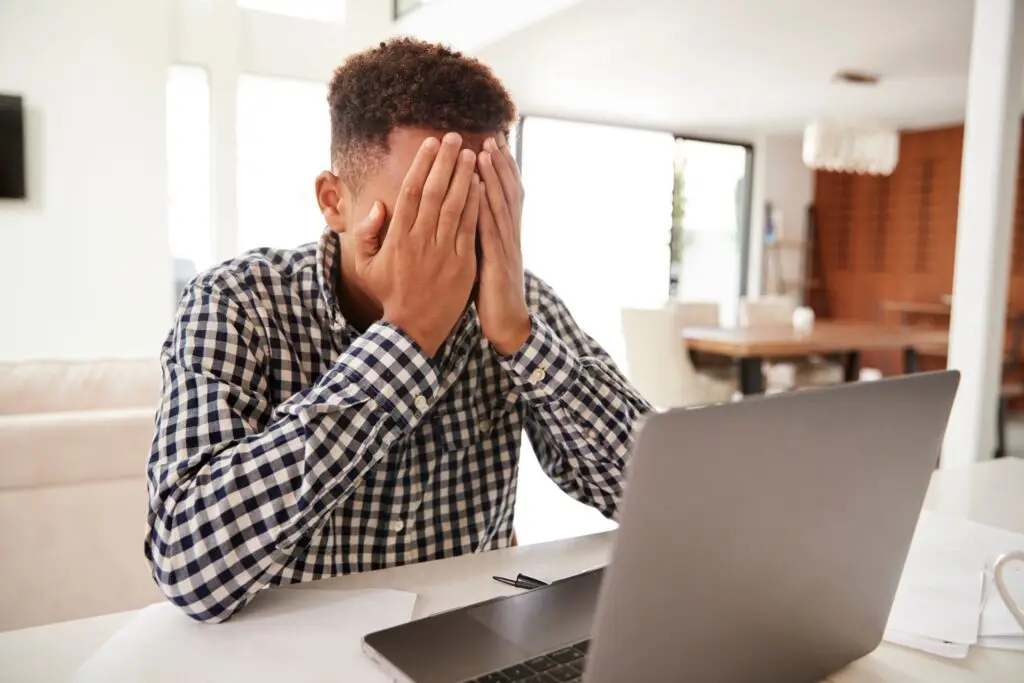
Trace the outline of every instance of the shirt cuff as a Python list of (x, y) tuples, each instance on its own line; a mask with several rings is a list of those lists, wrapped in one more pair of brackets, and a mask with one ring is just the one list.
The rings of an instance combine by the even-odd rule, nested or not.
[(575, 385), (579, 371), (579, 360), (573, 352), (555, 333), (546, 323), (533, 316), (531, 320), (531, 332), (523, 346), (513, 355), (500, 358), (500, 363), (520, 390), (523, 397), (530, 401), (545, 403), (557, 400)]
[[(340, 369), (349, 392), (358, 391), (377, 404), (392, 417), (401, 432), (416, 424), (430, 408), (438, 394), (440, 378), (429, 355), (411, 338), (398, 328), (387, 323), (375, 323), (351, 344), (343, 356), (344, 365)], [(346, 403), (346, 396), (334, 394), (336, 399)]]

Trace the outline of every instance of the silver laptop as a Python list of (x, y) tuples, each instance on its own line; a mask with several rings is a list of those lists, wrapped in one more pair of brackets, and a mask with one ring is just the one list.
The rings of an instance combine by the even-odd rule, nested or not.
[(630, 462), (610, 566), (514, 596), (466, 607), (365, 636), (364, 650), (400, 681), (412, 683), (462, 683), (468, 681), (557, 681), (665, 683), (814, 683), (873, 650), (880, 642), (928, 484), (937, 460), (959, 378), (957, 371), (947, 371), (745, 400), (738, 403), (662, 413), (643, 420)]

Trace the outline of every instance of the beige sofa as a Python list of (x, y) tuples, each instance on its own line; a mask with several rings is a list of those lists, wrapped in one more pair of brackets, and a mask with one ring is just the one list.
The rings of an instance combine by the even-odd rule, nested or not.
[(80, 362), (40, 361), (0, 364), (0, 631), (136, 608), (162, 599), (151, 578), (143, 554), (147, 497), (145, 465), (153, 432), (153, 420), (160, 389), (160, 367), (154, 359)]

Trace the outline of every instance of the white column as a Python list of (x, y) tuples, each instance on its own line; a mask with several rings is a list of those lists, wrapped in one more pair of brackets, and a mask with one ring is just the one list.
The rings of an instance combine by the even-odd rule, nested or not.
[(1012, 234), (1012, 223), (1020, 132), (1022, 62), (1024, 58), (1024, 35), (1016, 29), (1024, 11), (1024, 0), (976, 0), (968, 87), (956, 245), (952, 316), (950, 330), (949, 367), (961, 370), (961, 382), (943, 447), (942, 466), (957, 466), (992, 457), (995, 442), (996, 407), (1000, 385)]

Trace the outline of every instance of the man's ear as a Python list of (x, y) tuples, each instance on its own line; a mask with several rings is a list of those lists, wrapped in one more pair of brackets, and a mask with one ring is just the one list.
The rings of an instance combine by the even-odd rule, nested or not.
[(318, 176), (315, 182), (315, 187), (317, 202), (328, 228), (339, 234), (345, 232), (347, 228), (346, 220), (347, 206), (350, 200), (347, 186), (333, 173), (329, 171), (323, 171)]

